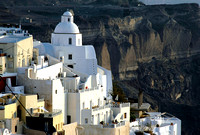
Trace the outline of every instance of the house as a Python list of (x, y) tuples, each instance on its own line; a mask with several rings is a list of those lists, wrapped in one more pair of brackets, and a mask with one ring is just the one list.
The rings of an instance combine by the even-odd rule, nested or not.
[(63, 113), (64, 124), (67, 124), (75, 122), (82, 125), (100, 125), (101, 122), (107, 125), (112, 125), (126, 121), (129, 122), (130, 116), (130, 103), (113, 103), (111, 95), (112, 91), (112, 77), (110, 71), (98, 65), (95, 50), (92, 45), (82, 45), (82, 35), (79, 30), (77, 25), (73, 21), (73, 15), (68, 11), (63, 14), (61, 18), (61, 22), (57, 25), (52, 35), (51, 43), (47, 43), (35, 42), (34, 47), (39, 49), (38, 64), (33, 64), (26, 70), (20, 70), (23, 68), (18, 68), (18, 76), (19, 80), (17, 83), (25, 86), (25, 93), (32, 93), (37, 94), (41, 97), (45, 99), (46, 103), (45, 108), (50, 111), (57, 109), (61, 109)]

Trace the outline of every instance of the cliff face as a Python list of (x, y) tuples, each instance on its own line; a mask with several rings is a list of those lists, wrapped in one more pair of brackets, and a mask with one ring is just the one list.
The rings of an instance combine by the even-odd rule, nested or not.
[(153, 57), (158, 59), (171, 58), (183, 58), (188, 57), (195, 54), (199, 52), (199, 44), (200, 40), (199, 35), (200, 25), (199, 17), (200, 19), (198, 5), (192, 4), (190, 5), (162, 6), (148, 6), (144, 8), (134, 8), (130, 9), (130, 15), (123, 18), (111, 18), (110, 16), (98, 17), (99, 18), (88, 17), (87, 19), (79, 18), (78, 24), (81, 32), (83, 33), (83, 42), (86, 44), (93, 44), (96, 48), (98, 60), (101, 65), (108, 68), (111, 69), (115, 79), (121, 79), (121, 80), (133, 78), (134, 74), (130, 73), (138, 67), (137, 62), (151, 61)]
[(119, 80), (118, 82), (125, 92), (128, 97), (137, 99), (136, 95), (138, 94), (138, 84), (144, 91), (144, 101), (149, 103), (152, 105), (152, 109), (171, 113), (182, 120), (182, 135), (198, 134), (200, 131), (198, 123), (200, 119), (198, 115), (200, 102), (199, 90), (200, 86), (198, 82), (200, 74), (199, 70), (200, 32), (200, 13), (198, 5), (191, 4), (189, 5), (177, 5), (169, 6), (165, 5), (161, 6), (149, 6), (138, 8), (134, 8), (130, 9), (130, 15), (125, 17), (113, 18), (109, 16), (94, 18), (90, 17), (78, 24), (80, 29), (83, 34), (83, 42), (86, 44), (93, 44), (96, 50), (99, 64), (107, 68), (112, 70), (114, 80)]

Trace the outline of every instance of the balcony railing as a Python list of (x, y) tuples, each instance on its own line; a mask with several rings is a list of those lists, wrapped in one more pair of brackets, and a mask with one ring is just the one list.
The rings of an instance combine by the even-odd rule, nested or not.
[(99, 90), (99, 86), (97, 87), (90, 88), (84, 89), (75, 89), (77, 90), (72, 89), (66, 90), (67, 92), (72, 93), (81, 93), (90, 91)]
[(97, 111), (102, 110), (108, 108), (110, 108), (110, 105), (106, 105), (96, 108), (92, 109), (92, 111)]
[(49, 112), (37, 113), (33, 113), (32, 116), (35, 117), (53, 117), (58, 115), (62, 113), (62, 110), (58, 110), (60, 109), (56, 110), (53, 110), (53, 112)]
[(130, 107), (130, 103), (114, 103), (116, 104), (111, 104), (111, 107), (116, 108), (126, 107)]
[(130, 105), (130, 103), (122, 103), (118, 104), (113, 104), (115, 105), (111, 104), (108, 104), (103, 106), (97, 107), (91, 110), (93, 111), (97, 111), (108, 108), (118, 108), (129, 107)]
[(113, 124), (103, 125), (103, 128), (114, 128), (118, 127), (125, 126), (126, 122), (124, 121), (116, 124)]

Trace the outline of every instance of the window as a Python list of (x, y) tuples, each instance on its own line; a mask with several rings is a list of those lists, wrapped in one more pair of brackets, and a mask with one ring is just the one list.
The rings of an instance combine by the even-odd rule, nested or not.
[(71, 122), (71, 116), (69, 115), (67, 115), (67, 124), (70, 124)]
[(124, 119), (127, 118), (127, 114), (125, 112), (124, 115)]
[(58, 124), (58, 130), (60, 130), (60, 124)]
[(98, 99), (98, 106), (100, 106), (100, 99)]
[(68, 65), (68, 67), (73, 68), (73, 65)]
[(15, 132), (17, 132), (17, 126), (15, 126)]
[(72, 38), (69, 38), (69, 43), (71, 46), (72, 42)]
[(57, 90), (55, 90), (55, 94), (57, 94)]
[(18, 117), (17, 116), (17, 112), (14, 112), (14, 118)]
[(72, 54), (69, 54), (68, 57), (69, 60), (72, 60)]
[(88, 118), (85, 118), (85, 124), (88, 124)]
[(80, 45), (80, 39), (78, 39), (78, 45)]
[(83, 101), (83, 110), (85, 107), (85, 103)]
[(90, 102), (90, 109), (92, 109), (92, 99)]
[(0, 54), (4, 53), (3, 52), (3, 49), (0, 49)]
[(70, 22), (70, 18), (68, 18), (68, 22)]
[(30, 108), (30, 112), (32, 115), (33, 111), (33, 108)]

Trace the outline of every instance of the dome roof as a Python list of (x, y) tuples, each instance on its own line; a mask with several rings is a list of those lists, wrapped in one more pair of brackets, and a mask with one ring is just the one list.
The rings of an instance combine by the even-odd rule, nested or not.
[(79, 30), (78, 26), (74, 23), (72, 22), (60, 22), (56, 27), (54, 31), (54, 33), (80, 33)]
[(62, 14), (65, 16), (69, 16), (69, 17), (73, 16), (71, 12), (67, 11)]

